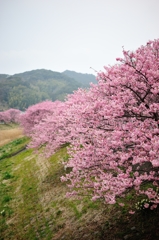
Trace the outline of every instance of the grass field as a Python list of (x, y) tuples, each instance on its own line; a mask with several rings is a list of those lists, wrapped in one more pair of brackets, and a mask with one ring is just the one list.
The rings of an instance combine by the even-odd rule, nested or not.
[[(61, 183), (60, 178), (65, 172), (61, 160), (68, 157), (66, 147), (61, 148), (58, 152), (48, 159), (36, 154), (31, 149), (24, 149), (29, 140), (25, 137), (18, 139), (16, 134), (15, 140), (5, 145), (0, 148), (0, 236), (0, 240), (6, 240), (10, 239), (15, 240), (67, 240), (116, 240), (127, 239), (136, 240), (140, 239), (147, 240), (159, 239), (158, 209), (154, 212), (139, 212), (134, 215), (128, 213), (138, 199), (134, 196), (132, 190), (124, 200), (124, 207), (121, 207), (117, 204), (111, 206), (104, 204), (100, 201), (96, 202), (92, 202), (87, 195), (80, 200), (66, 198), (67, 187), (66, 183)], [(23, 149), (22, 151), (15, 155), (15, 153)]]

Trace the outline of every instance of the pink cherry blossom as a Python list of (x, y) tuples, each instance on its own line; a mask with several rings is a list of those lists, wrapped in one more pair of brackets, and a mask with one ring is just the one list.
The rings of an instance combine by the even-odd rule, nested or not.
[(130, 214), (134, 214), (136, 212), (131, 210), (129, 212)]
[(149, 204), (147, 203), (145, 203), (144, 206), (145, 208), (149, 208)]

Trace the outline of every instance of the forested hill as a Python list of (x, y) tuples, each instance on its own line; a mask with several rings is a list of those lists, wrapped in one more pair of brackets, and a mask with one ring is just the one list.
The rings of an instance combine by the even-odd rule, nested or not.
[(95, 84), (97, 83), (97, 81), (94, 75), (92, 74), (86, 74), (78, 73), (74, 71), (67, 70), (62, 73), (68, 76), (69, 77), (70, 77), (74, 79), (78, 82), (84, 86), (82, 87), (87, 87), (85, 88), (89, 87), (89, 86), (91, 82)]
[[(88, 74), (82, 74), (70, 71), (66, 71), (62, 73), (58, 72), (50, 71), (52, 70), (39, 69), (17, 74), (10, 76), (6, 74), (0, 74), (0, 110), (5, 110), (9, 108), (16, 108), (21, 110), (25, 110), (29, 106), (47, 99), (54, 101), (57, 100), (64, 100), (67, 94), (69, 94), (76, 90), (80, 87), (89, 87), (90, 82), (96, 81), (94, 75)], [(69, 74), (73, 72), (73, 75)], [(91, 79), (90, 76), (91, 75)]]

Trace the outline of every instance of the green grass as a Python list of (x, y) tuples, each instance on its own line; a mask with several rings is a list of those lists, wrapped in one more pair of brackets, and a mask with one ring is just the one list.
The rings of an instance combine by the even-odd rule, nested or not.
[[(62, 158), (67, 158), (67, 154), (66, 147), (63, 147), (48, 160), (43, 159), (37, 160), (38, 156), (30, 150), (26, 150), (13, 157), (2, 159), (0, 162), (0, 213), (1, 211), (0, 220), (0, 235), (2, 239), (53, 239), (53, 237), (58, 239), (58, 235), (66, 226), (66, 222), (75, 229), (79, 219), (87, 212), (83, 204), (78, 200), (71, 200), (66, 198), (65, 195), (68, 190), (66, 184), (61, 182), (60, 178), (65, 172), (61, 162)], [(4, 146), (1, 150), (7, 149), (14, 145), (17, 146), (14, 140), (13, 142)], [(70, 230), (67, 230), (65, 234), (70, 234)], [(44, 165), (46, 160), (48, 166)], [(82, 219), (79, 223), (82, 224)], [(87, 201), (85, 205), (88, 205)]]
[[(50, 240), (57, 240), (61, 239), (72, 240), (106, 240), (134, 239), (153, 240), (159, 239), (158, 226), (158, 218), (159, 210), (151, 211), (138, 211), (134, 216), (128, 213), (135, 205), (136, 202), (142, 198), (135, 195), (131, 190), (124, 199), (119, 199), (115, 205), (106, 205), (99, 201), (93, 203), (87, 195), (81, 199), (66, 198), (65, 194), (68, 190), (66, 183), (61, 182), (60, 177), (66, 173), (61, 162), (68, 159), (68, 156), (65, 145), (50, 158), (46, 160), (44, 156), (38, 156), (31, 150), (27, 149), (14, 156), (9, 157), (11, 153), (18, 151), (28, 143), (28, 139), (22, 138), (0, 148), (0, 154), (4, 151), (8, 153), (7, 158), (1, 159), (0, 164), (0, 240), (16, 239), (25, 240), (39, 240), (43, 239)], [(119, 206), (121, 202), (125, 203), (123, 207)]]
[(0, 148), (0, 160), (4, 159), (5, 158), (11, 157), (12, 156), (23, 149), (24, 149), (24, 147), (28, 144), (29, 140), (27, 137), (23, 137), (19, 139), (17, 139), (1, 147)]

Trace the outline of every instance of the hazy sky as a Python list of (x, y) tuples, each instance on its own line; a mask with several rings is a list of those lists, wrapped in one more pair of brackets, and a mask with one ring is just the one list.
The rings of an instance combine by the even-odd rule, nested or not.
[(55, 71), (61, 72), (67, 69), (85, 73), (94, 73), (90, 66), (98, 71), (103, 70), (103, 66), (115, 63), (116, 57), (122, 56), (122, 45), (127, 50), (134, 50), (140, 46), (145, 45), (147, 41), (159, 38), (159, 0), (0, 0), (0, 73), (13, 74), (41, 68), (48, 69)]

